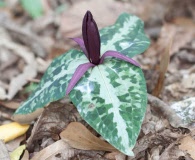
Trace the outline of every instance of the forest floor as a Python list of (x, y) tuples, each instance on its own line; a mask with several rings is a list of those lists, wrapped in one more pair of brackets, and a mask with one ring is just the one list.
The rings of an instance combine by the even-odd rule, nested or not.
[(118, 152), (106, 152), (103, 147), (100, 151), (90, 151), (77, 148), (72, 148), (59, 137), (60, 132), (72, 122), (76, 121), (84, 124), (96, 137), (100, 136), (82, 120), (74, 106), (66, 99), (56, 102), (50, 104), (36, 120), (32, 122), (27, 133), (5, 144), (1, 142), (5, 148), (4, 155), (0, 154), (0, 159), (6, 155), (11, 153), (21, 145), (26, 144), (27, 148), (20, 154), (20, 158), (24, 160), (32, 159), (49, 160), (55, 159), (60, 160), (66, 159), (81, 160), (97, 159), (102, 160), (106, 159), (127, 160), (190, 160), (195, 159), (195, 4), (193, 0), (178, 1), (176, 0), (161, 0), (157, 1), (153, 0), (134, 0), (130, 1), (124, 0), (100, 0), (96, 1), (88, 0), (58, 0), (54, 1), (48, 0), (41, 0), (43, 13), (39, 14), (29, 13), (28, 6), (25, 10), (18, 0), (1, 1), (2, 3), (0, 9), (0, 120), (0, 125), (6, 124), (12, 122), (12, 116), (15, 110), (19, 107), (20, 103), (26, 100), (31, 92), (35, 89), (42, 76), (53, 59), (72, 48), (78, 47), (69, 37), (81, 37), (81, 28), (83, 16), (88, 9), (92, 12), (100, 29), (103, 27), (113, 24), (119, 15), (123, 12), (134, 14), (141, 18), (145, 23), (145, 31), (151, 41), (149, 49), (135, 58), (141, 65), (146, 79), (148, 92), (148, 104), (147, 111), (136, 146), (133, 150), (135, 157), (130, 157)]

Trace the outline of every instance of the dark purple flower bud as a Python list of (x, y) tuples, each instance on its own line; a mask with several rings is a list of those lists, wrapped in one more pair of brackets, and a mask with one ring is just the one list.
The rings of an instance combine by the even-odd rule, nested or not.
[(87, 11), (85, 15), (83, 20), (82, 31), (83, 38), (86, 50), (87, 50), (87, 56), (90, 62), (96, 65), (98, 65), (100, 61), (100, 37), (97, 25), (93, 18), (93, 17), (90, 11)]

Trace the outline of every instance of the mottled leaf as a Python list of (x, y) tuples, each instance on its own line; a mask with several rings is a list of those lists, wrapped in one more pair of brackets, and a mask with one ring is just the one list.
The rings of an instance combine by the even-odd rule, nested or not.
[(90, 69), (81, 79), (71, 92), (69, 96), (81, 115), (85, 120), (88, 123), (110, 143), (116, 148), (122, 152), (128, 155), (133, 155), (132, 150), (136, 142), (139, 133), (146, 109), (147, 98), (145, 81), (143, 75), (142, 70), (138, 67), (124, 61), (113, 58), (106, 58), (104, 63), (95, 67)]
[(108, 50), (118, 51), (119, 52), (127, 56), (132, 57), (137, 54), (139, 54), (145, 51), (149, 46), (150, 42), (147, 36), (145, 35), (144, 30), (144, 23), (137, 17), (136, 16), (125, 13), (124, 13), (119, 16), (119, 17), (114, 25), (104, 28), (100, 30), (101, 44), (101, 55), (102, 55)]
[[(81, 64), (88, 62), (88, 60), (82, 52), (75, 50), (71, 50), (67, 52), (67, 53), (60, 56), (53, 60), (53, 61), (50, 66), (45, 73), (39, 85), (26, 101), (17, 109), (13, 117), (13, 119), (17, 120), (19, 115), (25, 115), (31, 113), (35, 111), (39, 108), (41, 108), (45, 106), (51, 102), (58, 100), (64, 97), (66, 92), (66, 89), (73, 74), (78, 66)], [(21, 123), (25, 123), (25, 119), (23, 119)]]
[[(84, 120), (88, 123), (110, 143), (116, 148), (125, 154), (132, 156), (133, 154), (132, 150), (135, 144), (139, 133), (146, 109), (147, 98), (146, 83), (141, 69), (138, 67), (125, 61), (110, 57), (106, 57), (103, 63), (97, 66), (91, 68), (85, 73), (72, 90), (69, 95), (71, 100), (77, 108)], [(45, 73), (39, 85), (26, 102), (25, 102), (16, 110), (14, 117), (15, 121), (19, 119), (25, 122), (26, 117), (53, 101), (55, 101), (64, 97), (69, 83), (78, 66), (88, 62), (88, 61), (83, 52), (74, 50), (68, 52), (55, 59)], [(135, 16), (126, 14), (122, 14), (114, 25), (106, 28), (100, 31), (102, 41), (101, 45), (102, 55), (105, 51), (110, 50), (117, 51), (127, 56), (131, 57), (144, 51), (148, 47), (149, 43), (148, 38), (144, 35), (143, 28), (143, 22)], [(23, 116), (22, 120), (19, 116)]]

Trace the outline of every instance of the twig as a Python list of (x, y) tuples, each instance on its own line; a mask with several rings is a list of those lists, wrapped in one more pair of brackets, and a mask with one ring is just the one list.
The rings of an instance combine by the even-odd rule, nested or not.
[(158, 98), (153, 96), (149, 94), (148, 95), (148, 102), (151, 106), (153, 110), (154, 110), (158, 113), (160, 114), (167, 119), (170, 123), (174, 120), (175, 123), (174, 126), (178, 126), (182, 123), (181, 120), (167, 104)]

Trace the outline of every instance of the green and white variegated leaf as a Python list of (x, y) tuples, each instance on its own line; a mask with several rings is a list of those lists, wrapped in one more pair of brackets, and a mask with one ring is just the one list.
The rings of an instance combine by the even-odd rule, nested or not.
[(117, 51), (129, 57), (133, 57), (134, 55), (142, 53), (149, 47), (150, 43), (150, 42), (147, 36), (145, 35), (144, 30), (144, 25), (143, 21), (138, 18), (137, 16), (125, 13), (124, 13), (119, 16), (119, 17), (114, 25), (104, 28), (100, 30), (101, 44), (101, 54), (103, 54), (107, 51), (110, 50)]
[[(86, 121), (110, 143), (122, 152), (128, 155), (132, 156), (133, 154), (132, 150), (136, 142), (139, 133), (146, 109), (147, 98), (146, 83), (141, 69), (127, 62), (114, 58), (108, 58), (104, 59), (104, 63), (89, 69), (72, 90), (69, 95), (72, 101), (85, 121)], [(51, 102), (58, 100), (64, 97), (66, 92), (67, 87), (77, 67), (81, 64), (87, 63), (88, 61), (83, 52), (75, 50), (70, 50), (68, 52), (53, 60), (43, 77), (39, 85), (26, 101), (16, 110), (13, 119), (23, 123), (29, 123), (31, 119), (29, 117), (38, 110)], [(135, 16), (124, 13), (122, 14), (114, 25), (103, 29), (100, 31), (101, 41), (101, 54), (105, 53), (108, 50), (112, 50), (120, 52), (125, 55), (131, 57), (144, 51), (149, 47), (149, 41), (143, 31), (143, 22)]]
[(88, 60), (85, 56), (83, 52), (76, 50), (71, 50), (66, 53), (60, 56), (53, 60), (53, 61), (45, 73), (41, 80), (41, 81), (36, 89), (24, 103), (16, 110), (15, 115), (25, 115), (31, 113), (35, 111), (39, 108), (41, 108), (45, 106), (51, 102), (58, 100), (64, 97), (65, 95), (66, 89), (73, 74), (78, 66), (81, 64), (88, 62)]
[(125, 154), (132, 156), (133, 154), (132, 150), (136, 142), (146, 110), (147, 97), (146, 90), (146, 85), (144, 77), (141, 69), (129, 63), (113, 58), (106, 58), (104, 63), (88, 70), (81, 80), (77, 84), (74, 88), (69, 94), (70, 98), (77, 108), (82, 117), (86, 121), (111, 144)]

